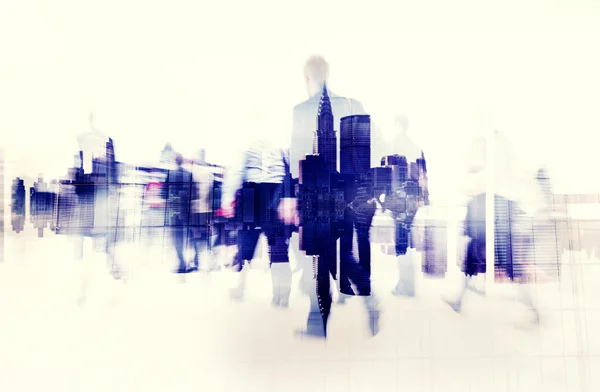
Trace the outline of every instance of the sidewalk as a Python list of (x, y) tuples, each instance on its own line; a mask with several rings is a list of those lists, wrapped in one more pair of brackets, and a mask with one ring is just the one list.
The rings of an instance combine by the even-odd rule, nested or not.
[[(309, 301), (297, 292), (298, 275), (294, 275), (290, 310), (270, 308), (270, 274), (260, 269), (249, 270), (246, 302), (232, 304), (226, 295), (232, 273), (176, 275), (138, 271), (127, 285), (116, 283), (100, 273), (93, 275), (90, 303), (81, 307), (74, 306), (78, 275), (68, 260), (53, 262), (45, 260), (43, 247), (28, 252), (31, 260), (0, 265), (0, 308), (3, 318), (0, 340), (0, 390), (127, 391), (202, 390), (221, 391), (352, 391), (367, 390), (390, 391), (589, 391), (600, 390), (600, 302), (599, 289), (600, 267), (583, 261), (575, 263), (583, 270), (578, 276), (563, 264), (564, 275), (561, 284), (539, 285), (536, 290), (545, 319), (538, 329), (518, 328), (524, 309), (510, 298), (514, 290), (508, 285), (488, 299), (472, 294), (466, 299), (464, 314), (456, 314), (438, 298), (453, 285), (454, 271), (444, 280), (419, 279), (416, 299), (395, 298), (390, 293), (396, 277), (396, 262), (380, 258), (373, 267), (374, 285), (382, 300), (381, 333), (369, 338), (366, 315), (359, 298), (333, 307), (327, 342), (297, 337), (293, 331), (303, 326)], [(55, 249), (69, 249), (58, 241)], [(576, 312), (584, 304), (585, 312)]]

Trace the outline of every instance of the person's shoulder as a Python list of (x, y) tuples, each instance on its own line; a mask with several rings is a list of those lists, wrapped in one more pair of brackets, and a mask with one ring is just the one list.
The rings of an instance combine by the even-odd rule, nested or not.
[(294, 106), (294, 112), (300, 112), (306, 110), (311, 107), (318, 103), (319, 102), (312, 99), (308, 99), (299, 103)]
[(365, 114), (364, 109), (362, 104), (359, 100), (352, 98), (340, 96), (337, 95), (330, 98), (333, 105), (342, 105), (348, 108), (349, 111), (354, 114)]
[(352, 98), (346, 98), (348, 102), (352, 104), (353, 105), (357, 106), (361, 106), (362, 108), (362, 104), (359, 100)]

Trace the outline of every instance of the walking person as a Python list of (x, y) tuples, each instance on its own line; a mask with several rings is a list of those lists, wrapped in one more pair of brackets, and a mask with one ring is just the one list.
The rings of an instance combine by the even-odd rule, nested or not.
[[(519, 301), (525, 305), (532, 316), (531, 321), (536, 325), (539, 321), (539, 313), (532, 296), (529, 285), (534, 269), (534, 247), (533, 218), (535, 211), (543, 204), (542, 189), (526, 172), (517, 168), (518, 161), (514, 155), (514, 150), (504, 135), (495, 131), (490, 139), (476, 138), (473, 143), (467, 191), (467, 195), (471, 197), (468, 203), (464, 234), (468, 237), (467, 251), (461, 267), (464, 276), (461, 282), (459, 296), (455, 299), (445, 299), (455, 312), (461, 312), (464, 298), (474, 276), (488, 273), (504, 275), (507, 279), (518, 284)], [(486, 222), (490, 217), (486, 212), (486, 201), (488, 193), (486, 173), (487, 166), (486, 153), (486, 143), (494, 142), (493, 147), (495, 159), (495, 171), (493, 175), (494, 237), (494, 271), (487, 271), (487, 237)], [(507, 162), (501, 168), (499, 162)]]
[(288, 307), (292, 280), (288, 254), (290, 229), (279, 217), (278, 208), (281, 199), (290, 197), (292, 190), (289, 169), (289, 158), (284, 150), (271, 145), (268, 141), (263, 139), (252, 145), (245, 153), (241, 163), (229, 173), (223, 194), (223, 208), (226, 216), (234, 218), (239, 227), (237, 234), (237, 252), (232, 263), (234, 271), (240, 273), (238, 284), (230, 292), (232, 299), (241, 300), (244, 296), (246, 278), (248, 263), (252, 261), (260, 236), (264, 234), (267, 238), (273, 290), (272, 305), (278, 307)]
[(167, 190), (167, 202), (165, 216), (166, 221), (164, 226), (169, 230), (178, 260), (178, 265), (174, 272), (177, 273), (184, 273), (191, 272), (192, 269), (188, 267), (185, 257), (185, 251), (189, 245), (190, 233), (190, 216), (191, 202), (192, 180), (192, 174), (183, 168), (183, 164), (184, 160), (181, 154), (176, 154), (175, 161), (176, 169), (169, 171), (166, 184)]

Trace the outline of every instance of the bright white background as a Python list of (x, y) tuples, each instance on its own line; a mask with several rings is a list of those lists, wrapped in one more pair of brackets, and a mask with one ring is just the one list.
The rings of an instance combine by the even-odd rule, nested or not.
[(302, 72), (303, 61), (315, 52), (324, 55), (331, 64), (331, 90), (360, 100), (387, 136), (393, 132), (393, 118), (397, 113), (409, 116), (409, 136), (425, 150), (429, 165), (432, 194), (445, 196), (460, 176), (465, 137), (482, 130), (481, 113), (491, 113), (495, 126), (517, 141), (520, 148), (531, 155), (524, 163), (534, 168), (540, 160), (548, 163), (559, 192), (600, 192), (600, 181), (593, 176), (600, 107), (599, 6), (591, 1), (503, 1), (501, 7), (479, 1), (419, 2), (419, 7), (402, 2), (310, 1), (296, 2), (260, 1), (56, 1), (6, 0), (0, 4), (0, 116), (1, 144), (6, 147), (10, 164), (16, 174), (33, 175), (43, 171), (47, 178), (64, 174), (77, 148), (74, 137), (89, 128), (88, 113), (94, 110), (97, 128), (114, 138), (118, 160), (129, 162), (155, 161), (167, 140), (186, 154), (206, 146), (208, 161), (228, 165), (261, 124), (264, 131), (284, 138), (291, 130), (292, 107), (306, 98)]

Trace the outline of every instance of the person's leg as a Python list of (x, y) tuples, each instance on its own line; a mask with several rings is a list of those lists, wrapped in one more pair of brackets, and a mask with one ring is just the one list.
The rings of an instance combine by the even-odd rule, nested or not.
[(462, 309), (463, 301), (468, 289), (468, 285), (470, 277), (466, 275), (461, 275), (458, 295), (452, 298), (442, 297), (443, 301), (449, 305), (455, 312), (460, 313)]
[(410, 227), (404, 223), (396, 222), (396, 257), (398, 272), (398, 281), (392, 293), (396, 296), (404, 296), (413, 297), (415, 294), (415, 282), (416, 272), (415, 267), (416, 257), (416, 250), (409, 248), (410, 244), (409, 237)]
[(291, 290), (292, 275), (289, 262), (288, 251), (288, 242), (285, 235), (276, 235), (270, 234), (268, 238), (269, 248), (269, 255), (271, 266), (271, 273), (273, 289), (273, 305), (287, 307), (289, 303), (289, 298)]
[(413, 297), (415, 294), (415, 278), (416, 274), (415, 265), (415, 261), (416, 251), (412, 249), (408, 249), (406, 253), (397, 255), (396, 259), (398, 271), (398, 281), (392, 292), (394, 296), (402, 296)]
[(313, 313), (309, 313), (307, 324), (308, 331), (321, 336), (326, 337), (328, 320), (331, 311), (332, 301), (332, 297), (330, 285), (330, 263), (335, 262), (335, 258), (331, 259), (335, 254), (335, 250), (333, 250), (313, 260), (316, 264), (317, 275), (316, 280), (316, 293), (319, 310), (321, 317), (320, 323)]
[(356, 294), (351, 285), (351, 276), (356, 274), (355, 272), (358, 267), (358, 261), (354, 255), (353, 248), (353, 243), (355, 239), (353, 234), (346, 234), (340, 237), (340, 270), (338, 271), (339, 281), (340, 299), (344, 296), (352, 296)]
[(209, 241), (208, 234), (208, 228), (205, 226), (199, 226), (194, 238), (195, 260), (195, 266), (197, 269), (201, 267), (200, 264), (200, 259), (204, 257), (203, 264), (204, 264), (203, 269), (207, 270), (211, 270), (212, 267), (210, 259), (206, 257), (210, 247), (208, 241)]
[(539, 323), (539, 311), (535, 303), (532, 292), (533, 288), (532, 284), (518, 284), (519, 298), (520, 302), (524, 304), (533, 316), (533, 323), (535, 324)]
[(364, 236), (357, 236), (358, 254), (359, 261), (353, 255), (346, 250), (340, 254), (344, 262), (340, 263), (340, 267), (344, 274), (348, 279), (348, 281), (355, 285), (357, 291), (355, 295), (361, 296), (367, 312), (369, 320), (369, 329), (374, 336), (379, 332), (379, 319), (380, 315), (379, 300), (376, 295), (372, 292), (370, 276), (370, 246), (369, 237)]
[(195, 234), (193, 234), (191, 239), (190, 240), (191, 246), (194, 252), (194, 256), (192, 264), (193, 265), (189, 268), (196, 271), (199, 269), (200, 257), (200, 243), (199, 239), (195, 237)]
[(274, 306), (289, 307), (289, 299), (291, 291), (292, 274), (289, 263), (273, 263), (271, 266), (271, 271), (273, 290), (273, 300), (272, 302)]
[(367, 229), (357, 232), (357, 239), (359, 262), (357, 271), (352, 280), (357, 287), (358, 295), (361, 295), (369, 318), (369, 327), (373, 337), (379, 333), (380, 302), (376, 294), (373, 292), (371, 282), (371, 245)]
[(184, 228), (181, 226), (173, 226), (172, 229), (172, 236), (175, 249), (177, 254), (179, 265), (176, 272), (182, 273), (186, 271), (186, 265), (184, 253), (185, 237), (184, 232)]
[(396, 296), (414, 296), (414, 281), (413, 277), (414, 273), (414, 268), (411, 269), (412, 257), (409, 251), (409, 232), (404, 223), (396, 222), (395, 239), (396, 257), (398, 273), (398, 280), (396, 285), (392, 292)]
[(210, 256), (213, 261), (214, 265), (218, 268), (225, 264), (222, 259), (224, 255), (222, 254), (226, 248), (225, 237), (225, 229), (224, 224), (218, 223), (211, 227), (211, 237), (209, 238), (210, 244)]
[(296, 261), (301, 271), (301, 276), (299, 284), (303, 294), (309, 297), (309, 301), (310, 305), (309, 312), (314, 313), (319, 313), (319, 306), (316, 291), (316, 281), (314, 265), (312, 256), (307, 256), (299, 247), (299, 233), (292, 233), (290, 241), (290, 250), (293, 251), (296, 258)]
[(89, 280), (90, 271), (89, 271), (92, 260), (85, 260), (83, 256), (84, 256), (84, 245), (85, 243), (83, 234), (82, 236), (75, 237), (74, 243), (75, 251), (75, 256), (79, 261), (84, 263), (81, 266), (81, 285), (79, 297), (77, 301), (78, 304), (81, 305), (87, 300)]
[(116, 245), (117, 240), (116, 235), (116, 228), (114, 229), (110, 229), (106, 238), (106, 249), (105, 251), (107, 259), (107, 264), (114, 279), (119, 279), (123, 278), (123, 270), (116, 257)]
[(236, 283), (230, 291), (230, 294), (233, 299), (242, 299), (244, 294), (247, 274), (248, 267), (245, 261), (251, 261), (257, 245), (261, 232), (260, 230), (252, 229), (243, 229), (238, 232), (238, 250), (234, 258), (234, 271), (239, 272), (239, 275)]

